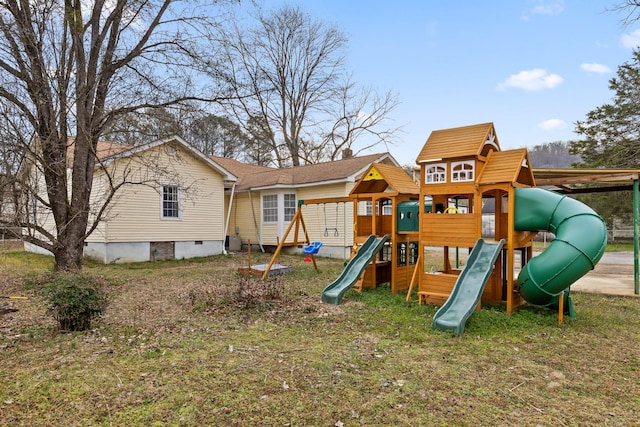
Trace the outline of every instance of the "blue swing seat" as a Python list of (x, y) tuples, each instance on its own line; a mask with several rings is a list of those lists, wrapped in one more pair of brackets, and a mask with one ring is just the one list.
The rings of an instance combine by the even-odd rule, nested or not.
[(317, 254), (322, 246), (322, 242), (317, 241), (315, 242), (311, 242), (311, 244), (307, 246), (303, 249), (304, 254), (309, 255), (313, 255)]

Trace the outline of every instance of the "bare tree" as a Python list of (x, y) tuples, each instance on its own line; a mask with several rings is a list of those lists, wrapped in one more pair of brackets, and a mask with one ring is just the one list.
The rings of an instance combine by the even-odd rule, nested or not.
[[(354, 155), (371, 148), (382, 143), (386, 144), (393, 143), (397, 134), (401, 130), (399, 126), (392, 126), (389, 114), (398, 106), (399, 102), (397, 95), (389, 91), (381, 95), (369, 87), (357, 89), (353, 83), (349, 82), (343, 86), (341, 95), (335, 102), (335, 108), (332, 112), (333, 126), (324, 136), (323, 150), (330, 160), (336, 160), (343, 151), (347, 150)], [(364, 143), (358, 145), (358, 150), (352, 150), (356, 141)]]
[(640, 19), (640, 0), (623, 0), (607, 10), (607, 11), (622, 14), (620, 21), (620, 25), (623, 27), (627, 27), (636, 22)]
[[(109, 141), (134, 146), (143, 144), (158, 140), (170, 135), (184, 136), (185, 131), (190, 109), (182, 108), (145, 108), (145, 109), (118, 116), (115, 120), (112, 120), (108, 128), (105, 129), (104, 138)], [(182, 105), (178, 105), (175, 107), (182, 107)]]
[(205, 114), (190, 120), (184, 130), (185, 140), (205, 154), (231, 158), (237, 158), (244, 151), (248, 138), (237, 124), (225, 117), (209, 114)]
[[(211, 16), (212, 2), (157, 0), (95, 0), (90, 2), (79, 0), (0, 0), (0, 103), (16, 117), (23, 118), (26, 130), (13, 133), (14, 140), (3, 140), (3, 144), (21, 152), (22, 174), (13, 172), (12, 177), (29, 200), (35, 200), (48, 208), (55, 227), (54, 231), (31, 221), (26, 213), (12, 215), (11, 223), (32, 230), (24, 239), (54, 253), (56, 270), (81, 269), (84, 240), (100, 219), (102, 210), (92, 212), (90, 199), (100, 137), (113, 121), (122, 115), (147, 108), (164, 107), (188, 100), (215, 101), (216, 90), (202, 86), (197, 78), (205, 48), (200, 37), (216, 24)], [(29, 170), (39, 170), (46, 186), (46, 194), (42, 194), (27, 180), (21, 180)], [(120, 184), (112, 182), (103, 200), (105, 205), (110, 201)], [(206, 49), (209, 54), (215, 46), (207, 45)], [(209, 56), (209, 66), (216, 67)]]
[(268, 141), (273, 141), (273, 136), (271, 130), (265, 122), (263, 117), (250, 117), (245, 127), (248, 133), (249, 139), (245, 141), (245, 148), (242, 154), (242, 160), (247, 163), (264, 166), (268, 166), (273, 163), (273, 158), (271, 146)]
[[(270, 12), (257, 10), (254, 26), (243, 27), (238, 24), (230, 28), (224, 28), (220, 34), (220, 42), (225, 48), (227, 76), (236, 96), (228, 106), (235, 116), (237, 122), (246, 125), (252, 117), (264, 124), (276, 165), (280, 167), (333, 158), (336, 147), (327, 148), (327, 144), (334, 143), (341, 147), (352, 144), (356, 137), (379, 124), (382, 119), (396, 104), (395, 97), (388, 95), (373, 108), (379, 108), (375, 120), (361, 121), (363, 111), (358, 110), (358, 101), (352, 102), (364, 94), (354, 94), (354, 85), (345, 85), (345, 51), (347, 39), (344, 33), (334, 26), (314, 19), (299, 7), (284, 6)], [(349, 123), (345, 123), (343, 111), (349, 107)], [(371, 91), (363, 97), (368, 101), (376, 98)], [(351, 132), (344, 132), (345, 125)], [(355, 131), (353, 127), (358, 127), (360, 132)]]

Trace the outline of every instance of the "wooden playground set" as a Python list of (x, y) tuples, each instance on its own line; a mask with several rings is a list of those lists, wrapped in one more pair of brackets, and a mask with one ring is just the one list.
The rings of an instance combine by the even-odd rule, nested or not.
[[(317, 269), (315, 253), (311, 248), (319, 244), (310, 241), (302, 215), (301, 204), (351, 201), (354, 205), (354, 247), (351, 263), (358, 264), (358, 268), (346, 266), (344, 274), (324, 290), (324, 302), (339, 303), (346, 289), (374, 288), (381, 283), (390, 283), (392, 293), (407, 291), (408, 302), (417, 284), (418, 302), (447, 306), (452, 299), (465, 300), (466, 311), (479, 309), (482, 303), (505, 303), (507, 314), (526, 302), (558, 308), (560, 322), (565, 311), (572, 315), (571, 301), (564, 299), (568, 286), (593, 267), (602, 255), (606, 241), (604, 222), (591, 210), (578, 202), (541, 189), (527, 190), (536, 187), (526, 148), (501, 151), (493, 123), (486, 123), (456, 128), (433, 131), (416, 159), (420, 172), (419, 185), (401, 168), (391, 165), (374, 163), (355, 185), (347, 198), (323, 199), (300, 201), (298, 209), (262, 277), (266, 276), (284, 246), (303, 246)], [(547, 259), (543, 268), (532, 261), (532, 240), (541, 230), (555, 232), (559, 241), (554, 254), (570, 266), (562, 267)], [(442, 255), (442, 263), (435, 269), (425, 263), (424, 252), (437, 249)], [(462, 268), (450, 262), (454, 250), (469, 250), (467, 264)], [(595, 238), (586, 242), (575, 230), (585, 226), (594, 230)], [(444, 328), (460, 332), (470, 312), (452, 326), (443, 318)], [(547, 268), (563, 270), (545, 278)], [(288, 235), (293, 229), (294, 237), (285, 243)], [(369, 244), (371, 238), (377, 239), (377, 245)], [(489, 220), (494, 227), (483, 227)]]

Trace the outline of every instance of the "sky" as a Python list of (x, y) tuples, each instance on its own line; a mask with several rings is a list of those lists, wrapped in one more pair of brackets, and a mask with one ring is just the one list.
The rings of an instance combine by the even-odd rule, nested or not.
[[(640, 22), (625, 27), (621, 22), (625, 15), (610, 10), (623, 0), (405, 0), (288, 0), (288, 4), (297, 5), (317, 19), (338, 26), (348, 37), (347, 66), (357, 84), (373, 87), (381, 93), (390, 90), (398, 95), (400, 105), (390, 114), (394, 125), (403, 127), (395, 144), (387, 148), (402, 165), (415, 164), (415, 160), (432, 131), (493, 121), (501, 149), (531, 147), (550, 142), (580, 139), (574, 131), (576, 121), (583, 121), (589, 111), (612, 101), (614, 93), (608, 89), (609, 80), (615, 76), (619, 66), (632, 60), (633, 48), (640, 44)], [(263, 0), (267, 9), (283, 5), (279, 0)], [(372, 151), (386, 151), (383, 146)]]

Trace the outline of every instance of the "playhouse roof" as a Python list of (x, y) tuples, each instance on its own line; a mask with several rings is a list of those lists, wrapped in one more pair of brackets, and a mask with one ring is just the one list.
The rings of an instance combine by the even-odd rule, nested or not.
[(497, 136), (496, 136), (493, 123), (485, 123), (454, 128), (432, 131), (416, 160), (417, 163), (436, 161), (448, 158), (456, 158), (476, 156), (486, 156), (491, 150), (500, 150)]
[(478, 178), (478, 184), (482, 185), (503, 184), (503, 183), (514, 184), (518, 183), (530, 186), (535, 186), (535, 182), (532, 169), (530, 165), (527, 148), (516, 149), (503, 151), (493, 151), (488, 154), (487, 161)]
[(419, 188), (406, 171), (400, 167), (394, 165), (379, 163), (373, 163), (356, 184), (351, 191), (350, 195), (359, 194), (387, 193), (391, 196), (401, 194), (419, 194)]

